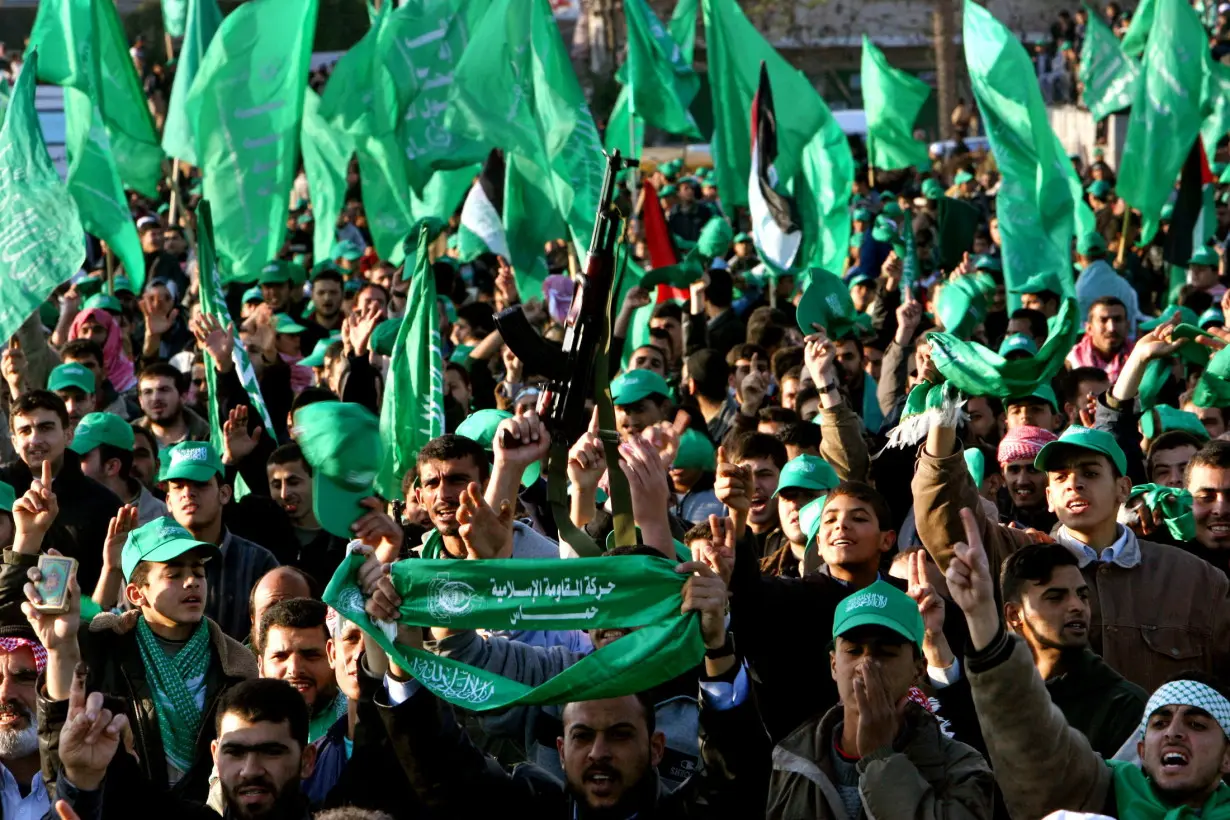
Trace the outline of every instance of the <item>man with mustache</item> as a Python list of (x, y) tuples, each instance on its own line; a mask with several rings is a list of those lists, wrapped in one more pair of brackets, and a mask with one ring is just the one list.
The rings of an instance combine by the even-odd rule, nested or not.
[(1088, 312), (1084, 336), (1067, 356), (1066, 363), (1069, 368), (1084, 367), (1095, 367), (1105, 371), (1109, 380), (1114, 383), (1125, 364), (1134, 344), (1129, 338), (1128, 313), (1127, 308), (1121, 300), (1112, 296), (1104, 296), (1093, 301)]
[(1223, 440), (1213, 440), (1200, 449), (1188, 464), (1185, 477), (1185, 487), (1192, 495), (1192, 513), (1195, 519), (1195, 542), (1186, 544), (1184, 548), (1203, 558), (1215, 567), (1225, 571), (1230, 570), (1230, 442)]
[(183, 403), (184, 375), (166, 362), (157, 362), (142, 369), (138, 382), (138, 396), (144, 416), (134, 423), (150, 430), (156, 438), (161, 449), (188, 440), (204, 441), (210, 439), (209, 423)]
[(1049, 533), (1057, 521), (1053, 512), (1048, 508), (1045, 490), (1047, 482), (1046, 474), (1034, 466), (1034, 460), (1043, 446), (1057, 438), (1051, 431), (1038, 427), (1026, 425), (1013, 428), (1006, 433), (998, 447), (997, 456), (1004, 482), (997, 498), (1001, 519)]
[(326, 647), (329, 639), (326, 624), (327, 606), (320, 601), (308, 598), (296, 598), (279, 602), (265, 611), (259, 625), (258, 644), (261, 648), (257, 663), (262, 677), (287, 681), (308, 705), (310, 717), (309, 742), (315, 743), (346, 711), (346, 697), (340, 693)]
[(266, 468), (270, 496), (285, 511), (293, 526), (296, 542), (294, 551), (287, 550), (283, 555), (285, 561), (316, 579), (327, 583), (345, 555), (347, 539), (336, 536), (323, 528), (316, 517), (313, 494), (314, 482), (312, 467), (306, 461), (298, 444), (292, 442), (279, 447), (270, 454)]

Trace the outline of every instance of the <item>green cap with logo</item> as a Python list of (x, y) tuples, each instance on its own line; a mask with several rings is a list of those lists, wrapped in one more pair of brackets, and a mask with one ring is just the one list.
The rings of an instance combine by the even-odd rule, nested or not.
[(819, 491), (826, 491), (837, 487), (840, 481), (834, 469), (820, 457), (808, 454), (802, 454), (787, 462), (782, 469), (779, 477), (777, 489), (773, 495), (774, 499), (785, 489), (803, 489)]
[[(494, 439), (499, 425), (506, 419), (514, 417), (511, 412), (495, 409), (483, 409), (475, 412), (464, 419), (456, 428), (455, 434), (471, 440), (482, 445), (485, 450), (492, 453)], [(541, 473), (541, 462), (535, 462), (527, 467), (522, 476), (521, 482), (523, 486), (529, 487), (537, 481)]]
[(1043, 401), (1049, 404), (1053, 412), (1059, 413), (1059, 405), (1056, 394), (1051, 386), (1043, 382), (1036, 386), (1032, 392), (1023, 396), (1008, 397), (1002, 400), (1005, 407), (1012, 405), (1010, 404), (1029, 403), (1028, 400), (1035, 399)]
[(82, 365), (74, 362), (69, 362), (55, 367), (49, 375), (47, 389), (53, 392), (68, 389), (75, 389), (87, 394), (95, 393), (96, 384), (94, 374)]
[(115, 294), (125, 292), (131, 295), (136, 295), (132, 286), (131, 281), (127, 276), (119, 275), (114, 277), (113, 284), (113, 290)]
[(1195, 266), (1219, 267), (1219, 256), (1212, 248), (1206, 247), (1200, 247), (1194, 251), (1192, 256), (1188, 263), (1188, 267)]
[(672, 466), (673, 469), (697, 469), (707, 472), (712, 472), (716, 470), (716, 451), (710, 439), (704, 434), (694, 429), (687, 429), (681, 434)]
[(82, 304), (82, 311), (94, 309), (100, 309), (116, 315), (122, 314), (123, 310), (121, 303), (115, 296), (104, 293), (99, 293), (91, 296)]
[(340, 258), (349, 261), (354, 261), (359, 259), (362, 255), (362, 250), (357, 243), (349, 240), (338, 242), (333, 248), (332, 255), (334, 259)]
[(368, 511), (358, 502), (374, 494), (374, 484), (380, 467), (383, 450), (377, 417), (362, 405), (349, 402), (326, 401), (305, 406), (294, 413), (295, 438), (314, 473), (313, 490), (314, 509), (318, 521), (325, 530), (341, 538), (351, 538), (350, 526)]
[(856, 330), (856, 313), (848, 290), (841, 278), (826, 270), (812, 268), (810, 283), (800, 298), (796, 312), (796, 320), (799, 328), (805, 336), (816, 333), (815, 325), (824, 328), (830, 340), (841, 340)]
[(121, 567), (125, 581), (129, 581), (138, 564), (142, 562), (167, 563), (190, 551), (201, 550), (206, 553), (206, 560), (218, 557), (219, 553), (217, 546), (199, 540), (168, 515), (153, 520), (130, 532), (121, 553)]
[(270, 285), (289, 284), (293, 277), (289, 263), (283, 260), (273, 260), (263, 265), (258, 278), (258, 285)]
[(868, 626), (878, 626), (888, 629), (904, 638), (921, 650), (924, 634), (924, 625), (916, 603), (905, 593), (883, 580), (878, 580), (869, 586), (843, 599), (838, 605), (834, 617), (833, 638), (844, 635), (859, 627)]
[(611, 382), (610, 386), (613, 403), (617, 405), (630, 405), (654, 395), (670, 400), (671, 390), (665, 379), (655, 372), (644, 369), (633, 369), (625, 372)]
[(1005, 337), (998, 350), (998, 354), (1006, 359), (1011, 354), (1023, 353), (1031, 357), (1037, 355), (1038, 349), (1036, 342), (1030, 335), (1023, 333), (1015, 333)]
[(274, 329), (277, 334), (299, 334), (305, 331), (305, 327), (294, 320), (289, 314), (283, 313), (274, 314)]
[(1051, 470), (1064, 455), (1076, 448), (1107, 456), (1116, 467), (1120, 475), (1127, 475), (1126, 457), (1118, 443), (1110, 433), (1076, 425), (1067, 428), (1057, 440), (1047, 443), (1039, 452), (1034, 461), (1035, 468), (1045, 471)]
[(259, 303), (263, 302), (263, 297), (259, 286), (254, 286), (244, 291), (242, 297), (242, 301), (244, 304), (255, 303)]
[(162, 466), (158, 481), (183, 480), (204, 483), (214, 476), (224, 476), (225, 469), (218, 454), (209, 442), (201, 441), (187, 441), (169, 446), (160, 457)]
[(799, 527), (807, 538), (809, 546), (819, 533), (823, 509), (828, 495), (823, 495), (802, 506), (799, 510)]
[(85, 455), (102, 445), (109, 445), (132, 453), (134, 446), (134, 435), (130, 424), (115, 414), (103, 412), (93, 412), (86, 415), (78, 422), (68, 449), (79, 455)]

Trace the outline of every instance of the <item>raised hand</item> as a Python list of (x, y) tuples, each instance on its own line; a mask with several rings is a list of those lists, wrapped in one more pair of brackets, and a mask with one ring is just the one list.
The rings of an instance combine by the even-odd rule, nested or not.
[(179, 310), (155, 291), (150, 291), (143, 296), (139, 303), (140, 308), (145, 320), (146, 334), (160, 337), (168, 333), (179, 314)]
[(214, 361), (215, 367), (219, 372), (228, 372), (233, 368), (234, 330), (233, 322), (223, 326), (217, 317), (207, 314), (201, 314), (193, 318), (191, 327), (198, 346), (209, 352)]
[(906, 300), (896, 310), (897, 329), (893, 340), (900, 346), (904, 347), (912, 342), (916, 331), (920, 323), (922, 315), (922, 304), (914, 299), (909, 295)]
[(692, 574), (683, 587), (683, 603), (681, 609), (683, 613), (695, 611), (700, 613), (700, 628), (707, 649), (718, 649), (725, 645), (726, 635), (725, 615), (728, 598), (727, 585), (720, 576), (702, 561), (692, 561), (676, 565), (675, 572), (682, 574)]
[(726, 506), (734, 523), (736, 539), (741, 536), (746, 525), (751, 503), (752, 477), (752, 469), (727, 462), (724, 446), (718, 448), (717, 467), (714, 488), (716, 497)]
[[(34, 605), (43, 603), (36, 586), (42, 579), (41, 573), (37, 567), (31, 567), (27, 572), (28, 581), (22, 589), (28, 601), (21, 604), (22, 611), (43, 646), (50, 652), (75, 647), (80, 623), (80, 612), (81, 598), (79, 585), (75, 572), (70, 579), (68, 587), (67, 610), (62, 613), (40, 612)], [(49, 550), (48, 554), (59, 555), (56, 550)]]
[(568, 477), (576, 490), (592, 492), (597, 488), (607, 467), (603, 444), (599, 436), (598, 415), (595, 409), (587, 432), (581, 436), (569, 451), (567, 466)]
[[(89, 791), (97, 790), (101, 785), (107, 769), (119, 748), (121, 741), (126, 739), (131, 745), (131, 730), (127, 716), (122, 713), (114, 714), (104, 707), (103, 692), (86, 693), (86, 666), (79, 662), (75, 668), (69, 693), (67, 718), (60, 731), (58, 750), (61, 763), (68, 778), (78, 788)], [(60, 817), (76, 815), (66, 815), (61, 811)]]
[(390, 564), (398, 560), (404, 540), (404, 530), (385, 510), (385, 505), (378, 497), (372, 496), (359, 501), (360, 505), (368, 510), (350, 526), (355, 539), (374, 549), (374, 554), (379, 561)]
[(396, 622), (400, 617), (399, 608), (403, 600), (395, 589), (390, 576), (391, 563), (379, 561), (371, 547), (363, 546), (356, 549), (358, 553), (365, 555), (366, 559), (356, 574), (356, 580), (365, 599), (365, 611), (368, 616), (379, 621)]
[(701, 558), (707, 566), (717, 574), (728, 587), (734, 571), (736, 538), (734, 524), (730, 519), (711, 514), (708, 521), (711, 535), (709, 542), (705, 545)]
[(966, 616), (972, 644), (978, 650), (985, 648), (995, 637), (1000, 627), (1000, 618), (994, 596), (993, 578), (981, 534), (975, 517), (971, 509), (965, 508), (960, 513), (966, 536), (966, 542), (959, 542), (953, 546), (953, 554), (945, 574), (947, 579), (950, 595)]
[(665, 469), (669, 469), (672, 465), (678, 451), (680, 439), (688, 427), (690, 419), (686, 411), (680, 410), (672, 422), (662, 422), (645, 428), (641, 434), (658, 452), (660, 461)]
[(665, 555), (672, 558), (674, 552), (668, 516), (670, 489), (666, 470), (662, 465), (656, 450), (645, 438), (635, 437), (619, 444), (620, 461), (618, 467), (626, 476), (630, 492), (633, 517), (641, 529), (644, 543), (657, 549)]
[(943, 634), (944, 618), (945, 613), (943, 600), (937, 593), (929, 581), (926, 574), (927, 554), (925, 550), (919, 549), (909, 556), (908, 565), (908, 582), (907, 593), (918, 605), (924, 624), (926, 637), (931, 637)]
[(824, 329), (820, 328), (814, 333), (806, 337), (804, 350), (806, 367), (815, 385), (820, 388), (828, 384), (832, 379), (834, 374), (836, 354), (836, 347), (829, 339)]
[(365, 356), (369, 349), (370, 338), (375, 329), (386, 317), (384, 310), (374, 303), (369, 303), (362, 314), (356, 313), (351, 313), (352, 324), (350, 330), (350, 342), (356, 356)]
[(483, 498), (481, 485), (472, 481), (460, 496), (457, 518), (459, 525), (458, 533), (466, 548), (468, 557), (473, 560), (512, 557), (514, 515), (512, 505), (506, 500), (502, 502), (498, 514)]
[(514, 269), (504, 257), (497, 257), (498, 265), (498, 270), (495, 281), (496, 292), (502, 297), (502, 307), (518, 304), (521, 300), (516, 282)]
[(868, 661), (854, 669), (853, 690), (858, 716), (858, 725), (856, 735), (860, 756), (866, 756), (878, 750), (891, 747), (899, 732), (908, 698), (904, 696), (895, 705), (889, 697), (887, 681), (879, 661)]
[(630, 288), (625, 295), (622, 307), (623, 311), (629, 313), (650, 304), (651, 298), (650, 293), (647, 289), (638, 286)]
[(52, 490), (52, 469), (50, 459), (45, 459), (41, 466), (40, 478), (32, 480), (29, 490), (14, 503), (12, 513), (14, 520), (14, 551), (27, 554), (37, 554), (40, 544), (59, 513), (57, 497)]
[(249, 409), (247, 405), (239, 405), (231, 409), (223, 426), (223, 448), (222, 459), (224, 464), (235, 465), (241, 462), (256, 449), (264, 429), (258, 426), (249, 433), (248, 428)]
[(0, 372), (9, 387), (11, 396), (15, 399), (25, 392), (27, 380), (27, 359), (23, 351), (11, 341), (1, 358), (0, 356)]
[(130, 533), (139, 526), (139, 513), (137, 504), (129, 504), (120, 507), (116, 515), (110, 520), (103, 550), (103, 561), (105, 569), (120, 569), (122, 550)]
[(768, 391), (770, 378), (768, 372), (762, 372), (758, 369), (759, 354), (753, 355), (751, 370), (743, 379), (740, 385), (740, 396), (742, 397), (741, 410), (745, 415), (754, 415), (760, 408), (763, 403)]
[(504, 420), (497, 429), (493, 442), (494, 461), (496, 465), (523, 469), (545, 457), (550, 447), (550, 435), (535, 411), (529, 410), (521, 414)]

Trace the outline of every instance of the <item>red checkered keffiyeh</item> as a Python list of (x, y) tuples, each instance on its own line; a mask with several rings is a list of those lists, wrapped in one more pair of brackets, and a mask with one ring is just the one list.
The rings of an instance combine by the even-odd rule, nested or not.
[(18, 637), (0, 637), (0, 650), (6, 653), (11, 653), (23, 648), (30, 648), (36, 663), (36, 668), (39, 673), (43, 672), (47, 663), (47, 651), (41, 644), (36, 641)]
[(1057, 440), (1057, 436), (1051, 432), (1041, 428), (1026, 425), (1010, 429), (1000, 442), (997, 454), (997, 461), (1001, 465), (1027, 459), (1031, 461), (1035, 458), (1045, 444)]

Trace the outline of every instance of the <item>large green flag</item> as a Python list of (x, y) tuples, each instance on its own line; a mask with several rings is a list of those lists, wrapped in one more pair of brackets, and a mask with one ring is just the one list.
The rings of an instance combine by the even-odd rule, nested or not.
[(1211, 157), (1215, 154), (1218, 144), (1230, 131), (1230, 67), (1222, 63), (1211, 61), (1208, 91), (1210, 99), (1208, 104), (1211, 108), (1202, 125), (1200, 132), (1206, 152)]
[(141, 245), (118, 171), (113, 162), (107, 133), (96, 104), (87, 94), (72, 88), (64, 88), (64, 99), (66, 143), (68, 158), (67, 186), (80, 214), (81, 222), (87, 231), (106, 242), (121, 263), (136, 293), (142, 293), (145, 276), (145, 261)]
[(304, 169), (308, 184), (314, 219), (313, 257), (319, 261), (331, 258), (336, 239), (336, 224), (344, 204), (350, 158), (354, 153), (353, 139), (349, 135), (332, 128), (319, 113), (320, 98), (310, 87), (305, 93), (301, 138)]
[(804, 149), (824, 126), (831, 113), (810, 82), (769, 44), (746, 17), (734, 0), (703, 0), (710, 84), (714, 119), (714, 160), (723, 202), (727, 206), (746, 206), (750, 164), (750, 110), (759, 82), (760, 64), (765, 62), (776, 99), (780, 101), (777, 133), (778, 155), (775, 164), (779, 179), (784, 183), (792, 180), (801, 166)]
[(671, 37), (680, 48), (683, 62), (690, 67), (693, 63), (699, 4), (699, 0), (677, 0), (672, 16), (667, 25)]
[(1101, 20), (1100, 16), (1086, 7), (1088, 22), (1080, 57), (1079, 76), (1084, 88), (1083, 101), (1097, 121), (1131, 105), (1141, 73), (1139, 64), (1125, 53), (1120, 43), (1108, 26)]
[(1128, 29), (1123, 38), (1122, 45), (1124, 52), (1130, 56), (1138, 58), (1143, 54), (1155, 20), (1157, 0), (1141, 0), (1130, 22)]
[(412, 191), (407, 181), (405, 158), (398, 145), (395, 133), (361, 136), (355, 142), (365, 212), (368, 216), (368, 225), (377, 254), (383, 259), (390, 259), (406, 237), (414, 221), (411, 200)]
[(387, 134), (396, 128), (397, 103), (393, 80), (380, 61), (379, 38), (389, 16), (390, 2), (383, 2), (367, 33), (338, 60), (333, 69), (320, 99), (320, 114), (335, 128), (354, 135)]
[(624, 156), (640, 157), (643, 152), (645, 125), (645, 121), (631, 111), (631, 92), (629, 86), (623, 85), (608, 120), (604, 136), (604, 148), (609, 153), (619, 149)]
[(982, 6), (966, 0), (964, 14), (964, 47), (971, 83), (1002, 178), (998, 204), (1005, 281), (1011, 293), (1034, 274), (1053, 274), (1067, 293), (1073, 292), (1071, 246), (1074, 224), (1073, 192), (1070, 186), (1071, 166), (1049, 124), (1046, 107), (1034, 74), (1033, 62), (1017, 38)]
[(1155, 10), (1144, 56), (1144, 78), (1137, 86), (1120, 163), (1120, 174), (1116, 187), (1117, 193), (1141, 214), (1143, 228), (1142, 241), (1148, 241), (1153, 235), (1162, 208), (1170, 198), (1183, 166), (1199, 133), (1205, 111), (1204, 84), (1210, 61), (1207, 38), (1195, 11), (1183, 0), (1160, 3)]
[(851, 215), (848, 203), (854, 175), (854, 162), (846, 136), (830, 114), (816, 135), (803, 149), (801, 173), (792, 181), (791, 189), (800, 214), (803, 240), (796, 262), (796, 285), (804, 290), (810, 282), (810, 269), (821, 268), (837, 275), (842, 275), (849, 244)]
[(148, 197), (157, 197), (162, 174), (163, 154), (151, 114), (131, 57), (123, 27), (114, 3), (97, 0), (42, 0), (30, 39), (31, 46), (39, 48), (41, 56), (39, 80), (73, 88), (94, 96), (110, 138), (112, 156), (125, 186)]
[(601, 147), (592, 116), (546, 0), (531, 0), (527, 10), (525, 0), (496, 0), (480, 25), (455, 72), (446, 127), (478, 141), (504, 149), (506, 154), (524, 157), (546, 174), (554, 207), (563, 218), (583, 263), (586, 257), (605, 167)]
[(0, 257), (5, 263), (4, 287), (0, 289), (0, 339), (8, 339), (28, 317), (38, 309), (58, 286), (78, 271), (85, 257), (84, 232), (76, 206), (54, 167), (47, 152), (35, 106), (35, 86), (40, 55), (33, 50), (26, 53), (24, 70), (19, 75), (0, 133), (0, 210), (5, 216), (0, 228)]
[(631, 111), (649, 124), (667, 132), (700, 138), (699, 130), (688, 109), (700, 88), (700, 82), (678, 44), (667, 31), (645, 0), (625, 0), (624, 6), (627, 29), (627, 60), (624, 66), (630, 91)]
[(189, 14), (189, 6), (192, 0), (161, 0), (164, 29), (167, 35), (174, 38), (184, 37), (185, 33), (186, 21)]
[(10, 102), (11, 93), (9, 84), (7, 79), (0, 77), (0, 123), (2, 123)]
[(216, 248), (232, 280), (253, 281), (263, 265), (278, 254), (284, 238), (288, 195), (297, 169), (299, 132), (319, 0), (249, 0), (230, 14), (219, 28), (202, 61), (185, 105), (203, 174), (205, 198), (220, 206), (215, 218)]
[(444, 368), (435, 281), (428, 259), (430, 229), (425, 225), (419, 229), (414, 271), (407, 300), (407, 314), (399, 328), (390, 364), (380, 417), (381, 440), (384, 446), (383, 460), (375, 486), (384, 498), (392, 500), (402, 499), (402, 478), (414, 467), (417, 453), (426, 443), (444, 432), (443, 386)]
[(931, 87), (921, 80), (905, 72), (892, 67), (883, 52), (864, 34), (861, 67), (862, 86), (867, 123), (869, 164), (873, 167), (889, 170), (925, 165), (929, 157), (927, 145), (915, 139), (913, 133), (916, 120), (931, 94)]
[(183, 42), (180, 50), (163, 132), (162, 146), (167, 155), (193, 165), (198, 165), (195, 149), (195, 143), (185, 108), (187, 98), (202, 60), (223, 18), (216, 0), (188, 0), (187, 19)]

